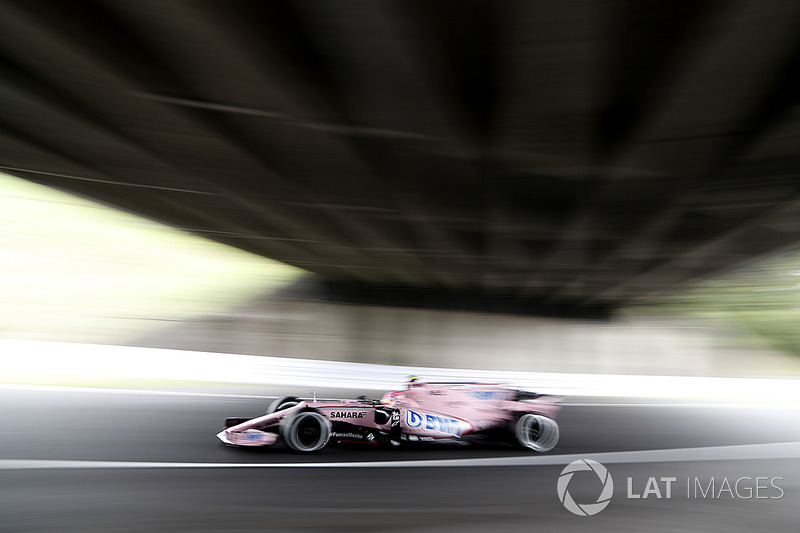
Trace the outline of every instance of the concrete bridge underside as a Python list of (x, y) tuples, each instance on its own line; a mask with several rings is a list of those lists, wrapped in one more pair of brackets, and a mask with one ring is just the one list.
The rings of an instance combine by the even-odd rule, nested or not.
[(84, 195), (222, 242), (307, 269), (346, 286), (498, 297), (582, 313), (619, 307), (797, 245), (800, 226), (800, 32), (800, 2), (548, 1), (241, 1), (5, 1), (0, 3), (0, 171)]

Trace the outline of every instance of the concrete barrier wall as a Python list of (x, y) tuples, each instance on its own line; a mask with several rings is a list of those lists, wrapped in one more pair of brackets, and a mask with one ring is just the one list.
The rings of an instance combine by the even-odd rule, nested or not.
[(202, 320), (159, 328), (153, 335), (131, 341), (132, 345), (164, 348), (395, 365), (520, 371), (682, 375), (800, 374), (800, 363), (793, 357), (745, 346), (736, 337), (737, 333), (708, 324), (628, 320), (597, 322), (462, 312), (363, 306), (292, 300), (262, 300), (234, 313), (206, 317)]

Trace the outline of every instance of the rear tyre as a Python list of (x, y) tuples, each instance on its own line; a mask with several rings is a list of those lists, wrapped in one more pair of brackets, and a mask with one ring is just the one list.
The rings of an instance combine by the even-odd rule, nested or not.
[(520, 446), (524, 448), (543, 453), (548, 452), (554, 449), (558, 443), (560, 435), (559, 428), (555, 420), (540, 414), (529, 413), (521, 416), (517, 421), (513, 429), (513, 433), (516, 443)]
[(271, 414), (275, 412), (280, 411), (291, 408), (300, 403), (301, 400), (296, 397), (292, 396), (286, 396), (286, 397), (275, 399), (269, 406), (266, 414)]
[(329, 440), (331, 432), (331, 425), (329, 421), (319, 413), (314, 411), (303, 411), (289, 418), (280, 428), (280, 433), (285, 443), (294, 451), (305, 453), (310, 453), (318, 451), (325, 447)]

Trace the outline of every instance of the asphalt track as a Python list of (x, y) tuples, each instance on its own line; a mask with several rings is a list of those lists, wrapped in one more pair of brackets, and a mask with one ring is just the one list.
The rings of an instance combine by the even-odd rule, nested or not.
[[(262, 414), (270, 399), (245, 396), (0, 389), (0, 531), (189, 531), (212, 532), (263, 531), (618, 531), (799, 531), (800, 510), (800, 410), (764, 406), (587, 402), (565, 406), (560, 415), (562, 442), (554, 453), (543, 455), (524, 453), (501, 444), (477, 443), (467, 446), (438, 445), (412, 449), (330, 448), (310, 456), (267, 450), (243, 450), (224, 447), (214, 436), (225, 417)], [(586, 456), (604, 462), (615, 483), (609, 506), (595, 516), (575, 516), (563, 507), (555, 486), (566, 463)], [(603, 486), (592, 472), (577, 472), (568, 489), (578, 503), (593, 503)], [(651, 490), (647, 498), (629, 498), (628, 494), (642, 496), (652, 476), (662, 498)], [(741, 479), (738, 490), (720, 491), (726, 479), (731, 488)], [(674, 478), (669, 499), (663, 478)]]

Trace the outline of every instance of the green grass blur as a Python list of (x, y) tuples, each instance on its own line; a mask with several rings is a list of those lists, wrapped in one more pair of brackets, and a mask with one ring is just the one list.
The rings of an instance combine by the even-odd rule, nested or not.
[(701, 282), (684, 290), (668, 294), (627, 310), (629, 314), (643, 314), (661, 316), (695, 317), (708, 322), (728, 324), (735, 326), (742, 332), (742, 338), (730, 341), (750, 343), (774, 350), (800, 356), (800, 253), (792, 251), (716, 278)]
[(301, 274), (301, 270), (193, 235), (84, 199), (0, 173), (0, 337), (24, 339), (111, 343), (124, 341), (151, 330), (163, 321), (185, 320), (208, 313), (223, 312), (259, 294), (286, 283)]

